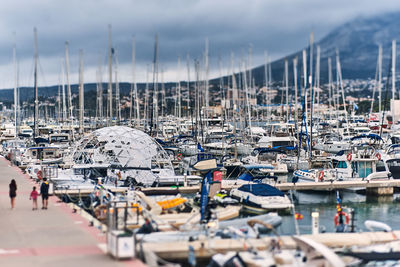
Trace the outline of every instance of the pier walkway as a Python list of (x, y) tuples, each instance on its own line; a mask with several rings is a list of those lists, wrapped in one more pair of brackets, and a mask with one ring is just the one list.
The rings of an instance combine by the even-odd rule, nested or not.
[[(0, 158), (0, 211), (1, 215), (0, 224), (0, 266), (55, 266), (60, 267), (69, 266), (145, 266), (139, 260), (119, 261), (113, 259), (105, 253), (105, 234), (101, 233), (97, 228), (89, 226), (88, 221), (72, 211), (66, 204), (59, 202), (57, 197), (50, 196), (48, 210), (41, 210), (41, 197), (38, 198), (38, 210), (32, 211), (32, 201), (28, 199), (34, 183), (16, 167), (12, 166), (5, 158)], [(10, 180), (15, 179), (18, 186), (15, 209), (11, 211), (10, 199), (8, 193)]]
[[(359, 190), (363, 189), (367, 190), (367, 194), (378, 195), (393, 195), (393, 188), (400, 187), (400, 179), (389, 179), (385, 180), (357, 181), (338, 181), (312, 182), (286, 183), (277, 183), (272, 185), (283, 191), (295, 190), (296, 191), (327, 191), (349, 189), (355, 189)], [(192, 194), (200, 191), (200, 186), (195, 186), (165, 187), (155, 187), (141, 188), (141, 191), (147, 195), (168, 194), (168, 195), (181, 193), (186, 194)], [(55, 195), (87, 196), (94, 191), (92, 190), (84, 189), (80, 190), (72, 189), (55, 190)], [(240, 182), (239, 184), (222, 185), (221, 188), (228, 191), (241, 186)], [(114, 192), (124, 193), (128, 188), (116, 188), (109, 189)]]

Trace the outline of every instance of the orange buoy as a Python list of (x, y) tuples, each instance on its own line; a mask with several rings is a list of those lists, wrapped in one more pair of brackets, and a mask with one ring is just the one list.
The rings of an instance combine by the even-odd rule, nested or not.
[(334, 220), (335, 226), (339, 225), (339, 217), (340, 215), (345, 216), (345, 223), (346, 225), (349, 224), (350, 220), (350, 218), (348, 214), (342, 211), (339, 212), (335, 215)]

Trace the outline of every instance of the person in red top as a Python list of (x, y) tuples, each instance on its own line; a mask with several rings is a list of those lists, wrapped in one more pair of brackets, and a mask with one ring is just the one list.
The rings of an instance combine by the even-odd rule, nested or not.
[(37, 198), (39, 194), (36, 190), (36, 187), (34, 186), (32, 191), (30, 195), (30, 199), (33, 200), (33, 206), (32, 210), (36, 210), (38, 209), (37, 206)]

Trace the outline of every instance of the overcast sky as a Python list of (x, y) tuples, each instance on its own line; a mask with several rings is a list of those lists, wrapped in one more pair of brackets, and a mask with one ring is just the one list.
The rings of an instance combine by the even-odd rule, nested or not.
[(222, 60), (223, 74), (227, 73), (230, 62), (230, 53), (234, 53), (236, 60), (247, 55), (250, 44), (253, 52), (253, 66), (264, 64), (264, 51), (268, 51), (273, 60), (307, 46), (310, 31), (314, 32), (317, 41), (334, 28), (359, 16), (368, 16), (400, 10), (400, 1), (348, 0), (323, 1), (319, 0), (230, 0), (223, 1), (211, 0), (147, 0), (143, 1), (125, 0), (19, 0), (9, 1), (3, 0), (0, 10), (0, 88), (11, 88), (14, 83), (14, 75), (12, 55), (14, 40), (16, 40), (20, 85), (33, 85), (33, 27), (37, 26), (40, 68), (39, 73), (39, 86), (48, 86), (57, 84), (60, 80), (65, 41), (70, 42), (71, 83), (78, 83), (78, 60), (79, 48), (84, 50), (85, 82), (96, 82), (96, 71), (99, 65), (103, 65), (103, 81), (107, 81), (106, 70), (107, 56), (108, 24), (112, 24), (112, 44), (117, 52), (119, 64), (119, 76), (121, 81), (132, 81), (131, 52), (132, 36), (136, 36), (137, 74), (137, 81), (146, 81), (146, 67), (153, 59), (155, 33), (159, 34), (159, 53), (160, 67), (165, 71), (164, 80), (169, 81), (177, 80), (177, 56), (182, 57), (180, 76), (182, 80), (187, 78), (186, 61), (186, 53), (190, 54), (191, 70), (195, 58), (200, 59), (204, 50), (205, 38), (209, 38), (210, 76), (214, 77), (219, 74), (218, 57)]

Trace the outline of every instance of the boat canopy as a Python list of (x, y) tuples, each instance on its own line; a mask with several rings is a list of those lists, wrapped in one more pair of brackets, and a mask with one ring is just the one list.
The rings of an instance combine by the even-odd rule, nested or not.
[(358, 139), (367, 138), (379, 141), (383, 141), (383, 140), (379, 135), (375, 134), (362, 134), (351, 138), (351, 141), (358, 140)]
[(278, 148), (271, 148), (261, 147), (259, 148), (255, 148), (253, 151), (253, 153), (257, 154), (262, 153), (281, 153), (286, 154), (285, 151), (281, 150), (280, 148), (284, 148), (283, 147), (279, 147), (279, 149)]
[(284, 196), (284, 193), (276, 188), (270, 185), (266, 184), (245, 184), (237, 189), (243, 192), (248, 192), (253, 194), (257, 196)]
[(273, 169), (275, 168), (271, 165), (263, 164), (254, 164), (250, 165), (243, 165), (243, 168), (247, 169), (245, 170), (261, 169)]

